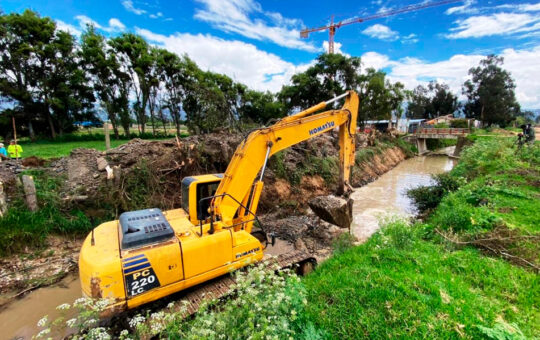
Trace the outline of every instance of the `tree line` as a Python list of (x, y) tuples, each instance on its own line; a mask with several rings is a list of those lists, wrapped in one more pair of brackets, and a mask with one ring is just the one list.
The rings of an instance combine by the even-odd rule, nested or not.
[(132, 122), (137, 124), (138, 133), (155, 133), (158, 129), (172, 123), (180, 135), (180, 125), (186, 125), (191, 133), (206, 133), (219, 129), (242, 130), (265, 124), (344, 92), (348, 89), (356, 90), (361, 98), (360, 121), (386, 119), (391, 115), (415, 118), (430, 118), (461, 111), (468, 117), (478, 118), (489, 124), (495, 123), (505, 125), (521, 113), (514, 94), (515, 85), (509, 73), (501, 68), (502, 58), (492, 55), (470, 70), (471, 79), (464, 83), (463, 92), (468, 101), (462, 106), (446, 84), (432, 82), (409, 91), (399, 82), (391, 83), (383, 71), (369, 68), (361, 72), (361, 58), (335, 54), (321, 54), (306, 71), (293, 75), (290, 82), (277, 93), (255, 91), (223, 74), (202, 70), (187, 55), (179, 56), (165, 49), (151, 45), (141, 36), (131, 33), (124, 33), (108, 39), (91, 26), (87, 26), (79, 40), (67, 32), (58, 29), (54, 21), (30, 10), (20, 13), (0, 14), (0, 127), (8, 132), (12, 116), (16, 118), (24, 133), (34, 138), (39, 134), (54, 138), (58, 135), (73, 131), (75, 122), (98, 120), (98, 113), (104, 114), (112, 125), (114, 133), (118, 138), (121, 129), (128, 136), (134, 133)]

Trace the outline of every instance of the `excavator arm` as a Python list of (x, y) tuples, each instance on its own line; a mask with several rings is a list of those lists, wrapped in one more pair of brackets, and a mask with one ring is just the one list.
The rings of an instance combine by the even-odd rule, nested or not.
[[(247, 208), (251, 214), (255, 213), (263, 184), (262, 180), (267, 162), (270, 156), (284, 149), (339, 127), (340, 165), (339, 191), (342, 193), (350, 188), (350, 168), (354, 164), (355, 146), (354, 137), (356, 132), (357, 116), (359, 101), (357, 94), (352, 90), (326, 102), (320, 103), (306, 110), (282, 119), (272, 126), (258, 129), (251, 132), (237, 148), (224, 174), (210, 207), (210, 212), (214, 220), (221, 220), (224, 225), (232, 225), (239, 216), (243, 216)], [(345, 98), (345, 103), (341, 109), (317, 113), (341, 98)], [(247, 202), (251, 202), (250, 206), (246, 208)], [(218, 224), (215, 228), (220, 228)]]

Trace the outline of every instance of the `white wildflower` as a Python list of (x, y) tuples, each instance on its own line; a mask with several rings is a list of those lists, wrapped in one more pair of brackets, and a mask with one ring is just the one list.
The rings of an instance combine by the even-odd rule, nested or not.
[(136, 328), (137, 326), (145, 321), (145, 317), (139, 314), (138, 314), (129, 321), (129, 324), (131, 328)]
[(69, 328), (73, 328), (74, 327), (76, 322), (77, 322), (77, 319), (75, 318), (73, 318), (71, 319), (67, 321), (66, 320), (66, 324)]
[(66, 303), (62, 304), (56, 307), (57, 310), (66, 310), (71, 308), (70, 304)]
[(45, 316), (41, 319), (38, 321), (37, 326), (40, 327), (44, 327), (46, 324), (48, 320), (48, 315)]
[(45, 328), (47, 329), (44, 329), (37, 334), (36, 338), (40, 338), (50, 333), (50, 328)]

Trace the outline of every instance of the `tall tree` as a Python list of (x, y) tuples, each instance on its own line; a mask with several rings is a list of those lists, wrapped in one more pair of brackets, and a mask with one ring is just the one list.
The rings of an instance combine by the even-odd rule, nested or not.
[[(108, 120), (111, 122), (115, 136), (118, 140), (119, 136), (118, 125), (123, 125), (126, 135), (129, 135), (129, 110), (127, 113), (127, 125), (121, 124), (120, 119), (121, 114), (126, 114), (122, 110), (118, 102), (128, 101), (127, 92), (121, 92), (122, 82), (129, 81), (129, 76), (123, 72), (111, 49), (107, 44), (104, 36), (97, 33), (93, 26), (88, 26), (86, 31), (82, 34), (81, 41), (81, 48), (80, 52), (83, 62), (83, 69), (92, 75), (92, 80), (95, 91), (100, 101), (102, 107), (107, 114)], [(127, 98), (120, 98), (123, 94)]]
[(37, 86), (37, 65), (36, 54), (42, 52), (54, 38), (55, 24), (50, 18), (41, 18), (33, 11), (27, 10), (21, 14), (14, 13), (0, 16), (0, 92), (3, 96), (11, 99), (20, 107), (29, 130), (32, 140), (34, 136), (33, 120), (39, 117), (43, 109)]
[(356, 57), (347, 57), (340, 54), (322, 54), (317, 59), (316, 63), (304, 72), (293, 75), (291, 79), (291, 85), (283, 86), (278, 96), (288, 112), (308, 107), (315, 105), (321, 101), (342, 93), (346, 90), (359, 88), (360, 80), (359, 74), (361, 66), (360, 58)]
[(359, 111), (359, 121), (374, 120), (389, 120), (394, 112), (397, 116), (401, 116), (401, 105), (404, 99), (404, 85), (398, 82), (392, 83), (386, 79), (386, 74), (382, 71), (378, 71), (372, 68), (368, 68), (365, 74), (361, 75), (360, 95), (361, 99)]
[(520, 111), (520, 107), (515, 96), (515, 84), (509, 72), (501, 68), (504, 61), (503, 57), (499, 57), (495, 55), (490, 55), (481, 61), (479, 66), (471, 68), (469, 72), (471, 79), (466, 81), (463, 86), (463, 92), (467, 97), (467, 102), (464, 109), (466, 116), (470, 118), (476, 118), (489, 125), (494, 124), (507, 125)]
[(409, 101), (407, 111), (407, 116), (410, 118), (417, 118), (432, 119), (441, 116), (451, 114), (459, 109), (458, 97), (452, 93), (447, 84), (431, 81), (426, 87), (419, 85), (412, 91), (407, 91), (407, 97)]
[(175, 54), (163, 49), (158, 50), (157, 65), (160, 82), (163, 84), (163, 103), (159, 106), (162, 113), (164, 108), (168, 111), (176, 127), (177, 135), (180, 135), (180, 129), (182, 105), (186, 95), (187, 88), (191, 82), (195, 82), (197, 73), (200, 71), (195, 63), (187, 57), (180, 58)]
[(152, 84), (151, 71), (153, 63), (154, 55), (150, 52), (150, 48), (147, 42), (141, 37), (132, 33), (124, 33), (110, 40), (110, 44), (113, 48), (119, 61), (123, 66), (129, 75), (131, 81), (132, 89), (135, 95), (135, 102), (133, 105), (134, 112), (141, 129), (141, 133), (145, 133), (145, 126), (147, 121), (146, 110)]
[(0, 43), (0, 93), (4, 96), (10, 98), (22, 111), (32, 138), (33, 130), (33, 121), (40, 120), (46, 122), (50, 136), (55, 138), (58, 131), (62, 132), (71, 128), (75, 119), (82, 119), (93, 118), (92, 103), (93, 99), (92, 92), (88, 86), (86, 76), (79, 68), (78, 60), (75, 53), (75, 38), (66, 32), (56, 29), (55, 23), (49, 17), (42, 18), (35, 12), (27, 10), (21, 14), (15, 13), (1, 16)]

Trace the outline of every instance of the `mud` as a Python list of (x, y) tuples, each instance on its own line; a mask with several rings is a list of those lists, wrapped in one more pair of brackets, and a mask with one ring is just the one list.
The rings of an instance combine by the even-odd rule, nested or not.
[(42, 286), (47, 286), (60, 280), (69, 273), (77, 269), (78, 255), (82, 241), (81, 239), (55, 236), (50, 236), (47, 240), (43, 250), (39, 251), (28, 249), (23, 253), (4, 258), (0, 258), (0, 307), (4, 304)]

